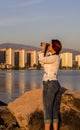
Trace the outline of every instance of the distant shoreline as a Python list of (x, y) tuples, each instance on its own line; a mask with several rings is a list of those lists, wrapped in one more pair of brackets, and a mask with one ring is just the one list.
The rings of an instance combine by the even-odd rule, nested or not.
[[(14, 68), (10, 69), (12, 68), (8, 69), (4, 68), (5, 69), (1, 68), (0, 69), (1, 70), (43, 70), (43, 68), (39, 69), (33, 68), (27, 68), (29, 69), (24, 68), (12, 69)], [(63, 68), (58, 70), (80, 70), (80, 68), (76, 69), (77, 68)]]

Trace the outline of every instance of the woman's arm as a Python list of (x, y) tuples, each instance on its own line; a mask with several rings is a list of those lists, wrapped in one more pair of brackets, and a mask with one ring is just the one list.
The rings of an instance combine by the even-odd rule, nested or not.
[(40, 63), (49, 64), (54, 63), (58, 58), (58, 56), (57, 55), (45, 56), (44, 57), (44, 53), (41, 52), (39, 55), (39, 61)]

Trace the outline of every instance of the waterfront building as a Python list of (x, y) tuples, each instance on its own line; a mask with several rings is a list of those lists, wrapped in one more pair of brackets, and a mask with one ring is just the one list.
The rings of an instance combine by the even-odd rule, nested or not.
[(20, 51), (16, 50), (14, 52), (14, 67), (18, 67), (19, 69), (19, 52)]
[(26, 55), (27, 55), (26, 60), (26, 67), (31, 67), (31, 51), (28, 51)]
[(67, 53), (62, 53), (60, 54), (61, 62), (61, 67), (72, 67), (72, 53), (66, 52)]
[(75, 57), (75, 61), (77, 61), (77, 64), (79, 68), (80, 66), (80, 55), (76, 55)]
[(6, 55), (6, 51), (4, 50), (0, 50), (0, 64), (5, 64)]
[(37, 51), (31, 51), (31, 67), (35, 66), (33, 65), (38, 65), (38, 55)]
[(28, 51), (26, 52), (27, 56), (26, 65), (28, 67), (33, 67), (34, 65), (38, 65), (38, 56), (37, 51), (36, 51), (30, 50), (32, 51)]
[(7, 69), (9, 67), (13, 67), (14, 65), (14, 50), (10, 48), (6, 48), (6, 63)]
[(19, 66), (20, 68), (24, 68), (26, 63), (26, 59), (25, 50), (21, 49), (19, 51)]

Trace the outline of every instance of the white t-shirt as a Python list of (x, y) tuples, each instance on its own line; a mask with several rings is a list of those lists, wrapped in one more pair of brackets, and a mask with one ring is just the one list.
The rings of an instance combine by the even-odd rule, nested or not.
[(60, 59), (59, 55), (54, 54), (56, 55), (44, 56), (44, 53), (39, 53), (39, 62), (44, 65), (44, 72), (43, 81), (52, 80), (57, 80), (57, 76), (59, 68), (60, 60)]

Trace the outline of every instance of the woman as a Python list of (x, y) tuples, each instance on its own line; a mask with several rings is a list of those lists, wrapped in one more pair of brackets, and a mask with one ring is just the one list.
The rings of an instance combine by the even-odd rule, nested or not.
[(45, 126), (45, 130), (50, 130), (50, 125), (53, 121), (53, 126), (54, 130), (58, 130), (59, 116), (57, 100), (58, 95), (60, 88), (60, 86), (58, 80), (58, 72), (60, 63), (60, 59), (59, 54), (62, 48), (62, 46), (59, 40), (55, 39), (51, 40), (51, 42), (49, 46), (48, 44), (48, 49), (49, 57), (47, 54), (46, 56), (44, 55), (47, 44), (45, 43), (42, 44), (42, 49), (40, 54), (39, 55), (39, 62), (43, 64), (44, 64), (44, 69), (43, 84), (43, 97), (44, 113), (44, 118)]

